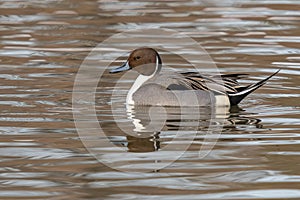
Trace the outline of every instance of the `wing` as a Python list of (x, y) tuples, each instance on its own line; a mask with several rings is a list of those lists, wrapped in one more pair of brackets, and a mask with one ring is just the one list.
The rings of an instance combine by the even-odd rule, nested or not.
[(224, 94), (228, 96), (230, 101), (230, 105), (237, 105), (241, 101), (248, 95), (263, 85), (271, 78), (277, 74), (281, 70), (279, 69), (274, 73), (270, 75), (266, 78), (256, 83), (245, 86), (243, 86), (238, 83), (238, 79), (244, 78), (246, 74), (229, 74), (217, 76), (202, 76), (197, 73), (193, 72), (189, 72), (180, 74), (181, 76), (174, 77), (175, 81), (174, 81), (169, 85), (168, 89), (193, 90), (200, 90), (211, 91), (215, 93)]
[(174, 83), (168, 86), (168, 89), (173, 90), (200, 90), (211, 91), (217, 93), (225, 94), (236, 93), (244, 88), (244, 87), (239, 84), (237, 80), (245, 76), (247, 74), (229, 74), (217, 76), (202, 76), (195, 72), (189, 72), (185, 73), (181, 73), (179, 77), (174, 78), (178, 80)]

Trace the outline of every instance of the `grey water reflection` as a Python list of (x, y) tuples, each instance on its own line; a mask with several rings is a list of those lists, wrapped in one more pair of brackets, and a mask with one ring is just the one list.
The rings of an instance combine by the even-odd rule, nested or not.
[[(0, 0), (0, 186), (0, 199), (184, 199), (300, 199), (299, 174), (300, 135), (299, 76), (300, 57), (299, 38), (300, 2), (293, 0), (272, 0), (254, 1), (250, 0), (198, 1), (191, 0), (147, 1), (98, 0), (94, 1), (65, 0), (25, 1)], [(133, 119), (138, 119), (146, 129), (149, 122), (149, 116), (140, 111), (130, 118), (124, 109), (117, 109), (118, 121), (130, 134), (126, 134), (117, 126), (111, 110), (111, 91), (117, 89), (118, 93), (112, 102), (121, 102), (126, 96), (126, 88), (114, 87), (115, 78), (104, 74), (104, 83), (97, 88), (96, 108), (98, 120), (105, 130), (108, 138), (114, 145), (122, 147), (125, 152), (115, 151), (102, 155), (115, 162), (119, 167), (132, 168), (132, 172), (120, 172), (108, 167), (94, 158), (85, 148), (79, 137), (73, 121), (72, 104), (72, 95), (74, 80), (79, 67), (90, 51), (101, 42), (114, 34), (124, 30), (151, 28), (158, 29), (167, 28), (181, 32), (193, 38), (206, 49), (222, 73), (247, 73), (251, 75), (243, 83), (252, 83), (281, 68), (281, 72), (262, 88), (251, 95), (240, 105), (241, 109), (231, 110), (225, 115), (197, 116), (187, 112), (185, 116), (178, 115), (176, 110), (162, 111), (166, 117), (161, 121), (160, 114), (153, 113), (151, 131), (139, 131), (140, 135), (135, 135)], [(199, 150), (204, 144), (207, 128), (211, 121), (215, 122), (224, 121), (222, 131), (212, 151), (199, 160)], [(147, 155), (157, 153), (160, 157), (159, 162), (166, 163), (174, 156), (183, 145), (189, 144), (193, 137), (192, 143), (180, 158), (164, 168), (155, 171), (153, 159), (145, 159)], [(164, 62), (180, 71), (185, 71), (188, 67), (168, 53), (162, 53)], [(176, 47), (177, 52), (192, 55), (186, 48)], [(126, 86), (131, 86), (133, 79), (127, 78), (125, 82)], [(114, 46), (115, 53), (121, 51), (124, 47)], [(146, 45), (135, 40), (134, 46)], [(136, 157), (125, 157), (129, 152)], [(178, 131), (181, 137), (174, 140)], [(171, 148), (167, 151), (162, 151), (167, 146)], [(203, 68), (205, 73), (211, 68)], [(163, 128), (159, 132), (153, 128)], [(101, 142), (105, 138), (96, 138)], [(153, 173), (144, 173), (145, 169)], [(99, 58), (95, 55), (94, 62)]]
[[(220, 135), (228, 131), (237, 130), (242, 127), (247, 127), (251, 126), (258, 129), (263, 127), (261, 120), (253, 117), (243, 116), (242, 109), (236, 106), (229, 109), (228, 107), (175, 107), (143, 106), (130, 106), (129, 110), (127, 104), (127, 113), (124, 108), (123, 112), (127, 114), (128, 121), (123, 125), (128, 127), (128, 129), (121, 129), (128, 133), (125, 140), (121, 144), (127, 147), (129, 152), (145, 152), (158, 151), (164, 149), (165, 146), (174, 144), (174, 149), (180, 150), (179, 144), (183, 144), (194, 141), (198, 141), (203, 140), (202, 143), (210, 142), (213, 149), (213, 146)], [(216, 140), (214, 141), (205, 141), (205, 137), (210, 134), (215, 134)], [(122, 122), (126, 116), (122, 116), (119, 120), (115, 118), (117, 126), (122, 126)], [(120, 140), (110, 140), (116, 144), (120, 143)], [(179, 133), (181, 135), (179, 141), (175, 139), (177, 138)]]

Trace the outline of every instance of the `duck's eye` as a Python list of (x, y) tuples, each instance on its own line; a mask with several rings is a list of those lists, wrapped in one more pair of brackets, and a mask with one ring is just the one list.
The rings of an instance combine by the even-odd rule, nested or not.
[(142, 57), (138, 56), (133, 58), (135, 59), (133, 60), (138, 60)]

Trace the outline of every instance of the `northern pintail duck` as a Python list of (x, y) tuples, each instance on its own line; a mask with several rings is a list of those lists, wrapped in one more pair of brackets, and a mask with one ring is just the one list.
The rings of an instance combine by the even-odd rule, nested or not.
[(175, 73), (175, 72), (163, 74), (164, 73), (160, 73), (162, 66), (162, 61), (157, 51), (151, 48), (139, 48), (132, 51), (127, 60), (122, 66), (111, 70), (110, 73), (116, 73), (133, 69), (137, 71), (139, 75), (132, 86), (127, 95), (126, 102), (127, 104), (136, 105), (149, 105), (172, 106), (199, 106), (216, 105), (231, 106), (236, 105), (242, 101), (246, 96), (263, 85), (273, 76), (277, 74), (279, 70), (268, 77), (254, 84), (243, 86), (238, 83), (238, 79), (242, 78), (246, 74), (228, 74), (216, 76), (203, 76), (196, 72)]

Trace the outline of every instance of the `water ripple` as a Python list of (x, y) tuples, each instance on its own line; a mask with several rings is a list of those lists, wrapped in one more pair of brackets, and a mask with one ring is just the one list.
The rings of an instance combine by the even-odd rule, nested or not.
[[(300, 129), (299, 82), (300, 54), (299, 38), (300, 1), (290, 0), (234, 1), (200, 0), (136, 1), (106, 0), (69, 2), (64, 0), (26, 1), (22, 0), (14, 1), (5, 0), (0, 2), (0, 62), (0, 139), (0, 182), (1, 186), (0, 197), (4, 199), (100, 199), (300, 199), (299, 180)], [(128, 52), (123, 49), (151, 45), (154, 41), (141, 42), (138, 35), (125, 37), (120, 43), (93, 48), (119, 31), (149, 28), (162, 29), (167, 28), (178, 31), (191, 37), (201, 44), (209, 54), (222, 73), (249, 73), (249, 78), (242, 84), (252, 84), (280, 68), (280, 72), (261, 88), (250, 95), (241, 103), (239, 108), (232, 108), (222, 115), (210, 113), (206, 110), (200, 118), (195, 118), (195, 109), (179, 113), (169, 107), (169, 118), (158, 133), (132, 131), (142, 137), (133, 137), (122, 132), (120, 127), (130, 130), (134, 129), (133, 119), (141, 125), (161, 125), (163, 113), (158, 113), (149, 122), (149, 113), (140, 113), (129, 119), (123, 103), (129, 88), (134, 81), (132, 77), (118, 82), (118, 76), (112, 76), (105, 72), (97, 87), (95, 105), (97, 120), (87, 120), (87, 128), (91, 122), (99, 123), (108, 137), (99, 136), (97, 131), (92, 136), (88, 130), (85, 136), (93, 142), (101, 158), (109, 161), (120, 169), (132, 171), (128, 173), (114, 170), (92, 156), (81, 142), (74, 123), (73, 113), (78, 114), (89, 110), (72, 110), (72, 90), (76, 74), (83, 61), (91, 51), (96, 52), (87, 60), (102, 70), (108, 66), (99, 65), (100, 61), (111, 61), (112, 56), (119, 59), (112, 65), (118, 65), (125, 61)], [(170, 52), (160, 52), (164, 63), (179, 71), (190, 70), (190, 64), (182, 61)], [(167, 45), (180, 55), (194, 56), (190, 61), (202, 66), (208, 63), (197, 61), (199, 54), (188, 48), (189, 44), (174, 43)], [(172, 164), (173, 157), (179, 154), (183, 145), (189, 145), (188, 149)], [(222, 127), (221, 133), (208, 134), (210, 121), (211, 128)], [(99, 73), (85, 79), (86, 83), (99, 78)], [(115, 148), (108, 148), (101, 143), (108, 140)], [(212, 73), (214, 69), (203, 67), (203, 73)], [(94, 105), (82, 98), (83, 105)], [(155, 168), (158, 164), (167, 166), (159, 170)], [(207, 136), (216, 137), (216, 141), (207, 140)], [(206, 149), (207, 145), (214, 146), (210, 152)], [(155, 38), (169, 39), (158, 34)], [(200, 152), (208, 154), (199, 158)], [(117, 90), (115, 97), (110, 95)], [(116, 83), (123, 84), (119, 88)]]

